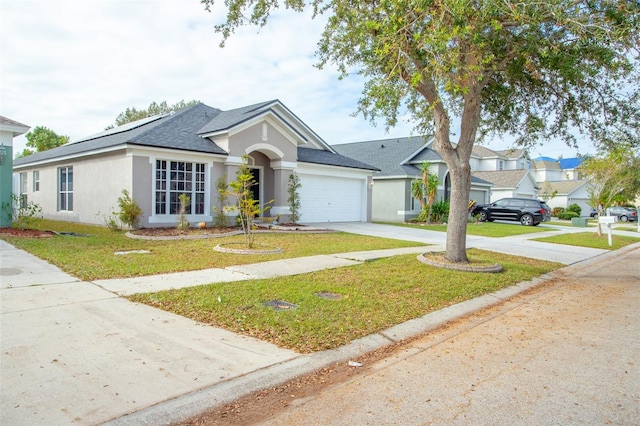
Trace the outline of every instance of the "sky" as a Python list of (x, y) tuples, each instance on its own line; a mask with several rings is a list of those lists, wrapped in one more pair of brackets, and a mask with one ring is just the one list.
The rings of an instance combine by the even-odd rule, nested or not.
[[(361, 116), (353, 117), (364, 82), (356, 75), (339, 80), (337, 71), (331, 67), (320, 70), (313, 65), (318, 61), (314, 55), (324, 24), (323, 20), (312, 20), (310, 14), (279, 11), (264, 28), (248, 27), (239, 30), (220, 48), (221, 36), (214, 31), (214, 26), (225, 19), (224, 1), (219, 0), (209, 13), (198, 0), (0, 0), (0, 115), (32, 127), (43, 126), (75, 140), (100, 132), (128, 108), (145, 109), (150, 103), (166, 101), (170, 105), (180, 101), (198, 100), (212, 107), (227, 110), (277, 98), (328, 144), (414, 136), (412, 124), (404, 122), (386, 132), (383, 121), (374, 126)], [(556, 141), (530, 150), (530, 156), (568, 157), (595, 152), (589, 143), (582, 143), (578, 151)], [(512, 148), (512, 142), (504, 139), (488, 141), (482, 145), (495, 150)], [(21, 152), (26, 142), (24, 135), (14, 139), (14, 152)]]

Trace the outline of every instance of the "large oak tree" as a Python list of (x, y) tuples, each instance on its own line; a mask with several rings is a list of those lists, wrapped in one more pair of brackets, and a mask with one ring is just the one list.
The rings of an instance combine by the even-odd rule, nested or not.
[[(583, 132), (597, 142), (613, 129), (631, 135), (637, 135), (638, 109), (638, 43), (640, 2), (631, 0), (272, 0), (225, 0), (227, 11), (226, 21), (216, 27), (225, 40), (242, 25), (265, 25), (271, 13), (280, 6), (299, 11), (312, 7), (315, 18), (326, 18), (327, 22), (318, 44), (319, 67), (335, 64), (345, 76), (355, 72), (366, 79), (358, 111), (373, 121), (383, 117), (389, 127), (395, 125), (399, 114), (410, 113), (419, 132), (434, 134), (434, 146), (449, 167), (451, 180), (450, 212), (445, 257), (452, 262), (466, 262), (466, 232), (471, 172), (469, 160), (477, 135), (510, 133), (524, 146), (556, 137), (574, 145), (576, 132)], [(452, 121), (461, 123), (453, 141)], [(215, 0), (201, 0), (209, 11)]]

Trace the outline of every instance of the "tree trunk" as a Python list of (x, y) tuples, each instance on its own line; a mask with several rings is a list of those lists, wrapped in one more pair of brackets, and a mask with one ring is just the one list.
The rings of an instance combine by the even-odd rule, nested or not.
[(480, 88), (479, 84), (473, 84), (466, 95), (461, 120), (461, 133), (458, 143), (454, 148), (450, 141), (450, 122), (446, 112), (436, 107), (434, 111), (435, 131), (435, 140), (434, 147), (444, 160), (448, 167), (451, 181), (450, 208), (447, 231), (445, 259), (451, 262), (462, 263), (468, 263), (468, 258), (466, 252), (466, 233), (468, 218), (468, 206), (471, 183), (471, 173), (470, 158), (480, 119)]
[(464, 263), (468, 262), (466, 251), (466, 234), (468, 219), (468, 205), (471, 182), (471, 174), (469, 162), (466, 164), (457, 164), (453, 167), (449, 164), (451, 182), (450, 209), (447, 228), (446, 249), (445, 258), (451, 262)]

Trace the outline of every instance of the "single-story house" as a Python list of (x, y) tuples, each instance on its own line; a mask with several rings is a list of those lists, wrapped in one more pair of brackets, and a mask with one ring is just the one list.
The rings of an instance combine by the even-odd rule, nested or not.
[[(380, 170), (373, 174), (372, 200), (373, 204), (372, 219), (376, 221), (383, 221), (404, 222), (417, 216), (420, 212), (420, 202), (413, 197), (411, 190), (413, 180), (422, 179), (421, 164), (425, 162), (429, 163), (430, 173), (437, 175), (439, 180), (437, 200), (446, 200), (450, 198), (451, 186), (449, 173), (447, 165), (437, 152), (432, 148), (433, 138), (417, 136), (415, 137), (397, 138), (359, 142), (336, 145), (334, 147), (339, 153), (375, 167)], [(491, 183), (472, 175), (470, 198), (480, 204), (490, 202)]]
[(513, 170), (479, 171), (473, 172), (473, 176), (493, 184), (490, 202), (494, 202), (500, 199), (513, 197), (520, 198), (527, 198), (536, 199), (539, 188), (536, 183), (532, 171), (528, 169), (517, 169)]
[(589, 194), (588, 190), (589, 186), (588, 180), (566, 180), (551, 182), (538, 182), (538, 186), (542, 187), (545, 193), (550, 194), (556, 194), (547, 200), (547, 204), (552, 208), (560, 207), (565, 208), (572, 204), (578, 204), (581, 208), (581, 217), (589, 217), (592, 208), (589, 204)]
[(103, 224), (104, 215), (118, 210), (117, 201), (125, 188), (144, 211), (139, 226), (146, 227), (174, 226), (178, 221), (179, 195), (185, 193), (191, 198), (187, 218), (191, 224), (213, 221), (212, 209), (217, 202), (216, 180), (226, 175), (227, 182), (233, 181), (245, 155), (256, 182), (253, 190), (262, 206), (270, 205), (267, 215), (285, 215), (289, 214), (288, 195), (289, 176), (295, 171), (302, 185), (299, 191), (302, 222), (367, 221), (371, 219), (371, 179), (376, 168), (338, 153), (277, 99), (226, 111), (198, 104), (173, 113), (154, 116), (111, 129), (53, 149), (15, 160), (13, 170), (25, 184), (25, 197), (42, 207), (44, 218), (91, 224)]

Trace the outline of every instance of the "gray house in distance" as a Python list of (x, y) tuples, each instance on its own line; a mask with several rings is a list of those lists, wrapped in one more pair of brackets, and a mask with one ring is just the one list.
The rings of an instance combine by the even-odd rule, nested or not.
[[(430, 172), (438, 176), (439, 182), (437, 200), (446, 200), (450, 198), (451, 186), (449, 172), (445, 162), (432, 147), (433, 139), (428, 137), (416, 136), (418, 137), (396, 138), (334, 145), (335, 150), (341, 154), (371, 165), (380, 170), (373, 175), (372, 202), (372, 220), (381, 221), (404, 222), (417, 216), (420, 212), (420, 202), (412, 196), (411, 188), (413, 180), (422, 178), (420, 167), (423, 162), (429, 163)], [(491, 183), (472, 176), (470, 198), (478, 203), (489, 203), (491, 194)]]
[(371, 219), (371, 179), (376, 168), (338, 153), (277, 99), (228, 111), (198, 104), (171, 114), (159, 115), (123, 125), (50, 150), (15, 160), (13, 172), (19, 175), (22, 198), (42, 206), (44, 218), (91, 224), (104, 224), (100, 216), (117, 210), (117, 200), (125, 188), (143, 209), (140, 225), (144, 227), (175, 226), (178, 219), (179, 195), (185, 193), (191, 198), (187, 218), (191, 224), (202, 222), (212, 223), (217, 198), (216, 181), (225, 174), (229, 183), (246, 157), (257, 184), (254, 190), (262, 206), (271, 202), (270, 216), (289, 214), (287, 189), (289, 176), (294, 172), (300, 177), (301, 222), (367, 221)]

